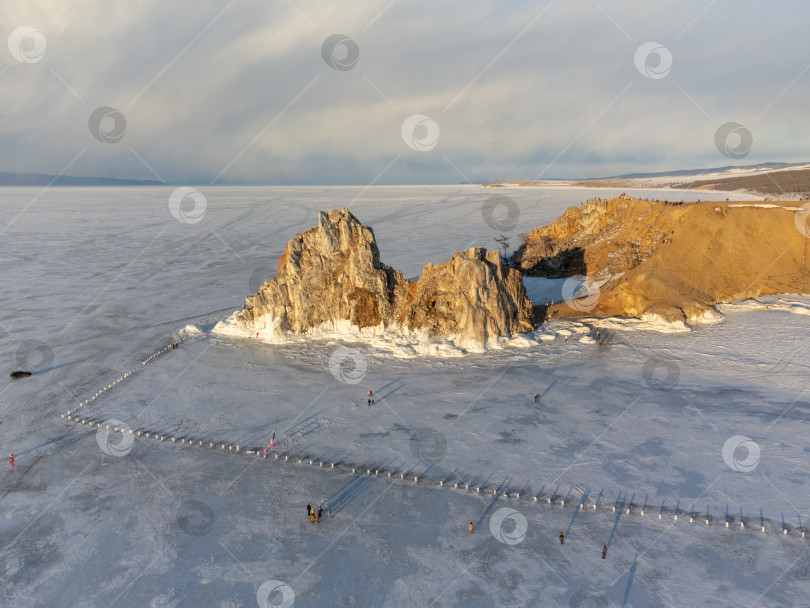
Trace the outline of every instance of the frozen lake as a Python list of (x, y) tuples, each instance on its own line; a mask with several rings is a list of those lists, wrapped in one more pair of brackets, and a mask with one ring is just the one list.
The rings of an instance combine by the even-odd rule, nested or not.
[[(598, 322), (554, 323), (525, 344), (455, 357), (401, 356), (372, 341), (302, 340), (273, 345), (211, 331), (274, 271), (287, 239), (317, 224), (316, 211), (346, 206), (375, 232), (383, 262), (414, 278), (427, 262), (440, 262), (470, 246), (498, 247), (494, 237), (506, 236), (514, 249), (522, 234), (591, 197), (608, 197), (620, 191), (449, 187), (203, 188), (205, 213), (173, 217), (168, 203), (175, 188), (0, 189), (0, 227), (5, 266), (0, 313), (0, 350), (7, 371), (28, 365), (36, 373), (23, 381), (0, 380), (0, 446), (17, 460), (2, 470), (0, 556), (5, 604), (13, 606), (291, 606), (355, 605), (362, 606), (567, 606), (804, 605), (810, 588), (810, 559), (801, 529), (810, 513), (807, 485), (810, 425), (808, 319), (806, 299), (784, 296), (782, 310), (723, 309), (725, 320), (680, 334), (608, 328)], [(122, 421), (131, 428), (249, 447), (267, 447), (273, 430), (278, 434), (269, 460), (142, 438), (125, 441), (119, 457), (100, 449), (97, 432), (59, 417), (133, 369), (136, 373), (80, 410), (90, 419)], [(726, 200), (722, 192), (635, 191), (640, 198)], [(304, 519), (308, 500), (333, 514), (316, 525)], [(362, 360), (365, 370), (334, 365), (341, 348)], [(313, 458), (316, 464), (275, 461), (272, 452)], [(183, 344), (142, 365), (151, 353), (180, 337)], [(493, 196), (508, 197), (491, 217), (482, 211)], [(417, 483), (396, 479), (401, 471), (422, 477)]]

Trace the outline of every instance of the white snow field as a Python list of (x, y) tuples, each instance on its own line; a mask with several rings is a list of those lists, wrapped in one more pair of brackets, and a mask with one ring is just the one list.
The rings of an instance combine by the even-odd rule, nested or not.
[[(177, 221), (167, 204), (175, 188), (0, 188), (0, 223), (3, 257), (0, 351), (6, 372), (0, 382), (0, 447), (16, 461), (0, 466), (0, 605), (19, 607), (490, 606), (810, 606), (810, 538), (802, 537), (809, 510), (810, 430), (808, 298), (788, 295), (724, 306), (706, 323), (680, 329), (618, 318), (557, 322), (475, 353), (443, 340), (403, 334), (379, 336), (339, 330), (273, 341), (228, 334), (225, 322), (274, 270), (287, 239), (316, 224), (316, 211), (345, 206), (375, 231), (383, 261), (414, 278), (426, 262), (440, 262), (468, 246), (497, 247), (493, 237), (519, 235), (556, 217), (568, 206), (613, 190), (447, 187), (198, 188), (207, 201), (204, 214), (187, 199)], [(635, 191), (636, 196), (674, 200), (725, 200), (726, 193), (667, 191)], [(481, 208), (491, 196), (507, 196), (502, 215), (484, 219)], [(561, 283), (530, 284), (535, 300), (556, 299)], [(306, 518), (306, 503), (325, 508), (319, 524)], [(8, 371), (32, 369), (32, 377), (10, 381)]]

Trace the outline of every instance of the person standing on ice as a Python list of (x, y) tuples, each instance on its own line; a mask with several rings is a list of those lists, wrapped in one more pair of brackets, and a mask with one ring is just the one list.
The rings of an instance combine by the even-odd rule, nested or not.
[(560, 544), (563, 545), (564, 543), (564, 532), (561, 531), (559, 536), (560, 540)]
[(308, 503), (307, 506), (307, 512), (308, 516), (310, 515), (312, 510), (311, 505), (311, 503)]
[(272, 440), (275, 440), (276, 436), (276, 433), (274, 429), (272, 432)]
[(315, 522), (315, 512), (313, 509), (310, 514), (310, 522), (313, 523)]
[(322, 506), (319, 506), (317, 513), (317, 520), (319, 524), (319, 522), (322, 516)]
[(535, 394), (534, 397), (534, 402), (535, 404), (538, 403), (539, 395), (540, 394)]
[(470, 536), (471, 535), (473, 534), (473, 524), (474, 523), (470, 522), (468, 528)]
[(369, 389), (367, 395), (370, 398), (372, 395), (372, 391), (373, 390)]
[(9, 454), (9, 458), (11, 467), (13, 468), (14, 466), (14, 459), (13, 454)]
[(606, 559), (607, 547), (606, 545), (603, 545), (602, 554), (602, 559)]

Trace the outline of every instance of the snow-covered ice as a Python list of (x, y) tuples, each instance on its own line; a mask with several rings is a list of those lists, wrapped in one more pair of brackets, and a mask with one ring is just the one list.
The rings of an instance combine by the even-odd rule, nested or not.
[[(315, 211), (344, 206), (375, 230), (383, 261), (415, 277), (426, 262), (440, 262), (469, 246), (497, 246), (480, 210), (492, 190), (468, 186), (341, 188), (200, 188), (208, 202), (203, 222), (182, 225), (167, 210), (172, 188), (90, 189), (0, 189), (5, 267), (0, 325), (0, 349), (8, 371), (30, 363), (33, 377), (0, 385), (0, 445), (17, 460), (2, 470), (0, 537), (3, 606), (257, 606), (257, 596), (279, 582), (299, 606), (586, 606), (807, 605), (810, 558), (799, 528), (810, 514), (807, 485), (810, 403), (806, 395), (808, 298), (785, 295), (721, 306), (717, 314), (677, 329), (648, 318), (560, 320), (477, 353), (428, 336), (357, 334), (345, 326), (305, 338), (257, 339), (216, 330), (274, 270), (287, 238), (317, 223)], [(512, 188), (508, 192), (521, 209), (511, 240), (599, 192)], [(114, 456), (95, 429), (59, 418), (86, 400), (81, 417), (244, 448), (241, 454), (134, 436), (111, 436), (123, 455)], [(316, 525), (305, 520), (307, 501), (332, 513)], [(273, 429), (278, 434), (269, 458), (243, 455), (245, 448), (267, 447)], [(277, 588), (268, 605), (282, 605), (286, 596)], [(700, 192), (700, 199), (724, 200), (728, 194)], [(176, 339), (181, 345), (141, 363)], [(287, 462), (271, 457), (274, 451), (294, 457)], [(420, 480), (398, 479), (406, 471)]]

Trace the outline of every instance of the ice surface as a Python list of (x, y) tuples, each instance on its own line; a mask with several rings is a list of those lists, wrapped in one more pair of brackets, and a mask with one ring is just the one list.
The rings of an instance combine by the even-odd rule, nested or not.
[(529, 297), (533, 304), (540, 305), (555, 302), (559, 302), (563, 300), (562, 289), (566, 279), (551, 279), (540, 277), (531, 277), (525, 276), (523, 280), (525, 286)]
[[(84, 189), (0, 189), (5, 266), (0, 313), (0, 350), (8, 370), (30, 363), (33, 377), (0, 385), (0, 444), (17, 462), (2, 471), (0, 542), (3, 606), (255, 606), (263, 582), (280, 580), (295, 593), (295, 606), (806, 605), (810, 559), (798, 526), (808, 517), (807, 473), (810, 420), (807, 297), (779, 296), (718, 307), (723, 321), (668, 328), (656, 320), (588, 319), (557, 321), (477, 354), (428, 337), (355, 335), (347, 328), (276, 342), (214, 331), (270, 276), (288, 237), (315, 224), (315, 211), (346, 206), (375, 230), (383, 261), (414, 277), (426, 262), (442, 262), (456, 249), (496, 245), (480, 210), (492, 190), (462, 186), (354, 188), (200, 188), (209, 203), (203, 222), (182, 225), (167, 210), (172, 188)], [(137, 429), (253, 447), (265, 447), (276, 430), (275, 451), (314, 458), (316, 464), (274, 461), (135, 436), (127, 454), (118, 458), (99, 449), (98, 430), (67, 423), (59, 417), (130, 371), (134, 373), (79, 411), (102, 421), (113, 417)], [(564, 208), (606, 191), (508, 189), (521, 211), (512, 238), (559, 215)], [(506, 506), (526, 518), (526, 535), (512, 546), (490, 530), (494, 515)], [(361, 466), (419, 474), (418, 482), (365, 474)], [(307, 501), (333, 511), (317, 525), (303, 520)], [(320, 460), (358, 465), (357, 475), (317, 465)], [(142, 365), (144, 359), (176, 338), (183, 343)], [(740, 435), (754, 442), (729, 452), (727, 443)], [(724, 200), (727, 194), (699, 192), (701, 199)], [(508, 518), (501, 529), (507, 536), (516, 529)], [(335, 360), (349, 348), (357, 360)], [(367, 406), (367, 389), (374, 389), (375, 405)], [(738, 528), (741, 506), (747, 528)], [(761, 508), (767, 532), (758, 529)], [(727, 506), (732, 526), (723, 526)]]

